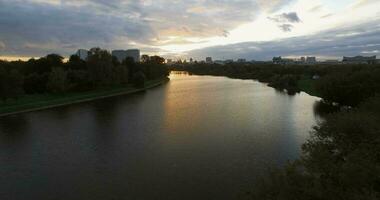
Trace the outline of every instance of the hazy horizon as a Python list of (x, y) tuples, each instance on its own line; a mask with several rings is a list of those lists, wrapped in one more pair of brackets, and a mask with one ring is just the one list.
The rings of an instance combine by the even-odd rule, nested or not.
[(380, 55), (380, 14), (379, 10), (380, 2), (375, 0), (337, 0), (333, 2), (326, 0), (239, 0), (235, 1), (213, 0), (168, 1), (164, 0), (153, 1), (149, 0), (130, 1), (116, 0), (64, 0), (0, 0), (0, 59), (12, 59), (36, 57), (40, 57), (50, 53), (56, 53), (66, 57), (74, 54), (77, 49), (94, 47), (98, 46), (110, 50), (136, 48), (141, 49), (142, 53), (159, 55), (169, 58), (178, 58), (187, 59), (191, 57), (198, 60), (203, 60), (207, 56), (211, 56), (215, 59), (232, 59), (245, 58), (249, 60), (269, 60), (274, 56), (294, 57), (305, 56), (316, 56), (321, 59), (335, 59), (344, 56), (364, 55), (365, 56)]

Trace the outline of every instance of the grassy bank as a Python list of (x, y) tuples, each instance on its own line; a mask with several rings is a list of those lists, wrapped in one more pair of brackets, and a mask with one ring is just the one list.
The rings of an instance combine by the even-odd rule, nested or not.
[(162, 84), (168, 81), (168, 78), (164, 78), (162, 79), (153, 80), (151, 81), (147, 81), (144, 88), (135, 88), (131, 85), (125, 86), (118, 86), (106, 88), (97, 89), (92, 91), (60, 94), (49, 94), (27, 95), (20, 98), (16, 100), (9, 100), (5, 102), (0, 102), (0, 117), (19, 113), (28, 112), (45, 109), (67, 105), (77, 103), (86, 102), (109, 97), (129, 94), (145, 90)]

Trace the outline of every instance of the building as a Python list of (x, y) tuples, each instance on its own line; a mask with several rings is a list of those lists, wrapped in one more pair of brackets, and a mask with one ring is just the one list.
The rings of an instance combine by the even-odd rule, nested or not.
[(113, 50), (112, 52), (112, 56), (117, 58), (117, 59), (121, 64), (127, 57), (127, 52), (124, 50)]
[(132, 49), (128, 50), (113, 50), (112, 52), (112, 56), (116, 57), (119, 62), (123, 62), (126, 58), (130, 57), (134, 59), (135, 62), (140, 62), (140, 51), (137, 49)]
[(206, 63), (210, 63), (208, 64), (213, 63), (212, 57), (206, 57)]
[(140, 50), (136, 49), (130, 49), (126, 51), (127, 57), (129, 57), (133, 58), (135, 62), (140, 62)]
[(283, 58), (280, 56), (278, 57), (273, 57), (272, 61), (273, 61), (274, 64), (294, 64), (295, 62), (293, 59)]
[(376, 64), (377, 61), (376, 56), (367, 57), (363, 56), (357, 56), (353, 57), (343, 57), (343, 61), (341, 61), (345, 64)]
[(239, 63), (246, 63), (246, 59), (243, 59), (241, 58), (236, 61)]
[(82, 60), (87, 60), (87, 59), (90, 55), (91, 54), (90, 51), (84, 49), (80, 49), (76, 52), (75, 56), (76, 55)]
[(304, 63), (306, 62), (306, 58), (305, 57), (301, 57), (300, 60), (303, 64)]
[(307, 57), (306, 59), (306, 63), (310, 63), (308, 64), (312, 63), (316, 63), (317, 61), (316, 57)]

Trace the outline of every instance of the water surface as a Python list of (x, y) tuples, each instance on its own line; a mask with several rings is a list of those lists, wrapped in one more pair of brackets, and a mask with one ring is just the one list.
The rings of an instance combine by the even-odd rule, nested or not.
[(167, 200), (176, 199), (235, 199), (254, 187), (255, 180), (269, 167), (282, 165), (288, 160), (296, 159), (300, 153), (300, 146), (309, 136), (309, 132), (317, 120), (312, 107), (318, 99), (303, 93), (292, 96), (277, 91), (260, 83), (250, 80), (237, 80), (220, 77), (202, 76), (189, 76), (185, 74), (172, 74), (169, 83), (146, 92), (47, 110), (0, 118), (0, 200), (49, 199), (90, 199), (94, 200), (119, 199), (163, 199)]

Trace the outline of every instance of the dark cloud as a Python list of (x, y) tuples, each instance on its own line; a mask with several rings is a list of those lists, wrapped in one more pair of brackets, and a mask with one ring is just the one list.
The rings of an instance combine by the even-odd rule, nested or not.
[(291, 24), (283, 24), (279, 25), (279, 27), (282, 31), (287, 32), (293, 31), (292, 30), (293, 27), (295, 27)]
[(182, 44), (180, 40), (173, 39), (171, 36), (204, 38), (218, 36), (228, 36), (228, 32), (242, 24), (250, 22), (260, 13), (262, 8), (274, 10), (291, 0), (274, 0), (272, 5), (263, 0), (237, 0), (233, 1), (227, 0), (189, 0), (185, 2), (164, 0), (138, 0), (134, 1), (112, 0), (0, 0), (0, 41), (5, 41), (6, 47), (3, 53), (9, 55), (38, 56), (54, 51), (66, 56), (74, 52), (76, 48), (89, 48), (93, 46), (101, 46), (105, 48), (124, 48), (149, 46), (153, 48), (163, 43), (173, 43)]
[(89, 9), (82, 9), (82, 7), (71, 6), (57, 6), (49, 4), (37, 4), (24, 2), (23, 4), (4, 2), (0, 1), (0, 40), (7, 42), (6, 52), (9, 54), (22, 55), (43, 55), (52, 51), (67, 55), (71, 53), (77, 48), (83, 47), (88, 48), (92, 46), (102, 46), (106, 47), (115, 46), (129, 46), (126, 42), (122, 44), (115, 44), (118, 38), (122, 37), (129, 41), (143, 42), (148, 38), (152, 37), (154, 32), (149, 25), (143, 22), (135, 20), (129, 17), (114, 15), (109, 15)]
[[(366, 53), (367, 54), (371, 53), (379, 55), (380, 47), (380, 26), (376, 23), (368, 23), (349, 28), (342, 28), (312, 35), (307, 36), (290, 38), (281, 40), (266, 42), (248, 42), (222, 46), (218, 46), (201, 49), (188, 52), (188, 55), (198, 59), (203, 59), (207, 56), (211, 56), (215, 59), (232, 59), (243, 58), (259, 60), (269, 60), (274, 56), (299, 56), (312, 55), (330, 58), (330, 57), (339, 58), (343, 56), (353, 56)], [(369, 31), (367, 27), (373, 27)]]
[(284, 13), (271, 17), (269, 17), (267, 18), (279, 24), (278, 26), (281, 30), (285, 32), (291, 32), (294, 26), (292, 24), (301, 22), (301, 20), (296, 12), (290, 12), (288, 13)]
[(295, 12), (290, 12), (288, 13), (283, 13), (279, 15), (277, 15), (273, 17), (269, 17), (267, 18), (278, 23), (297, 23), (301, 22), (301, 19), (299, 18), (297, 13)]

